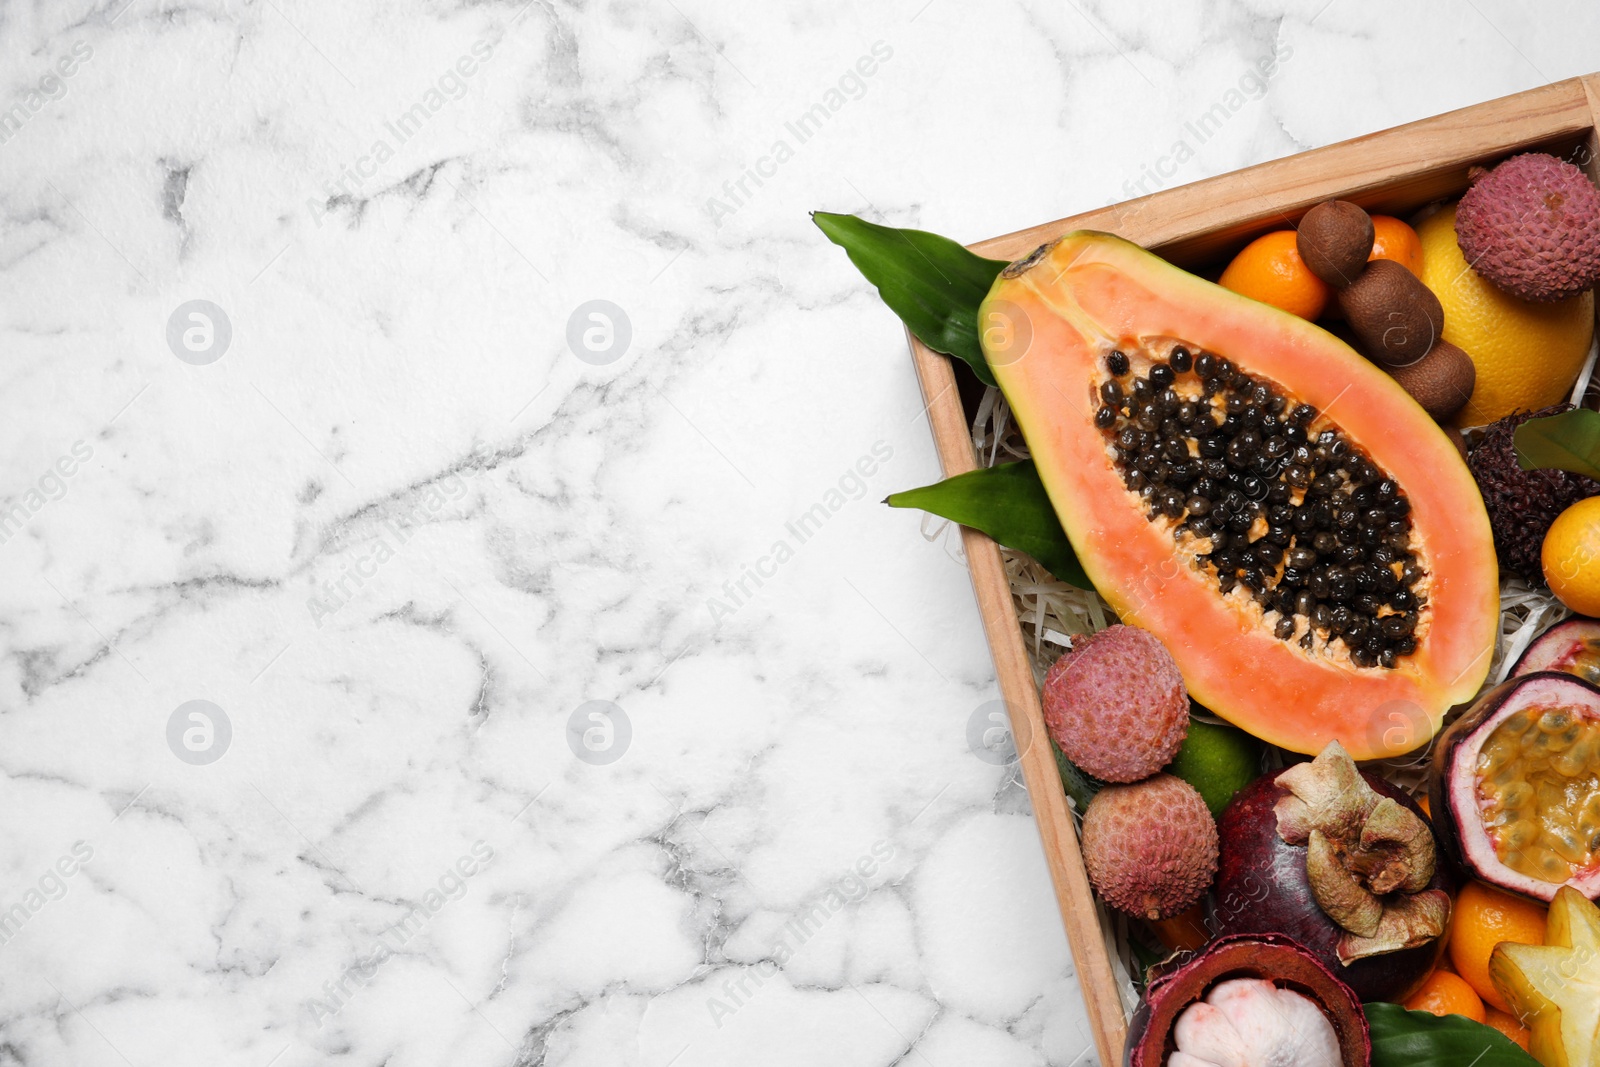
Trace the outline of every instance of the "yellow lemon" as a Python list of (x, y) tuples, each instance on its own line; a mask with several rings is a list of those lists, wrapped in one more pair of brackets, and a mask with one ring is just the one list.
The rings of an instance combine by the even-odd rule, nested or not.
[(1471, 398), (1454, 420), (1458, 426), (1487, 425), (1519, 409), (1535, 410), (1566, 399), (1588, 354), (1595, 325), (1594, 296), (1591, 291), (1559, 302), (1540, 304), (1525, 302), (1502, 292), (1469, 267), (1455, 239), (1455, 205), (1449, 205), (1417, 226), (1423, 257), (1421, 279), (1440, 299), (1446, 319), (1442, 338), (1467, 352), (1476, 367), (1476, 384)]
[(1543, 541), (1541, 559), (1544, 574), (1552, 593), (1563, 603), (1577, 613), (1590, 616), (1600, 615), (1600, 497), (1591, 497), (1574, 503), (1560, 514), (1550, 528)]

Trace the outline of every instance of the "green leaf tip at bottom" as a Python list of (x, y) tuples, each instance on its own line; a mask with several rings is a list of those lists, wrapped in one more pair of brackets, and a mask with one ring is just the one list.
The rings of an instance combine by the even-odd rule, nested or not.
[(923, 231), (880, 226), (851, 215), (813, 212), (812, 219), (829, 239), (844, 249), (855, 266), (878, 290), (883, 300), (921, 342), (937, 351), (963, 360), (984, 384), (996, 384), (979, 344), (978, 307), (1006, 263), (978, 256), (951, 239)]
[(1513, 435), (1514, 448), (1519, 464), (1524, 470), (1543, 469), (1560, 469), (1600, 480), (1600, 412), (1578, 408), (1555, 415), (1530, 419), (1517, 426)]
[(983, 532), (1003, 546), (1028, 554), (1061, 580), (1087, 590), (1093, 587), (1075, 554), (1031, 459), (972, 471), (926, 486), (893, 494), (885, 501), (892, 507), (921, 509)]
[(1537, 1061), (1498, 1030), (1459, 1015), (1436, 1016), (1428, 1012), (1409, 1011), (1399, 1005), (1387, 1003), (1371, 1003), (1364, 1006), (1372, 1034), (1372, 1067), (1540, 1067)]

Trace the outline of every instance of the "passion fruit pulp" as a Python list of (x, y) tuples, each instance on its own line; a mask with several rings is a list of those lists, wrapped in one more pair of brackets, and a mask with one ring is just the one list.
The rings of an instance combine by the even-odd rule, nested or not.
[(1434, 755), (1429, 797), (1449, 856), (1469, 874), (1500, 888), (1548, 902), (1562, 885), (1571, 885), (1590, 899), (1600, 896), (1600, 689), (1573, 675), (1556, 671), (1540, 671), (1511, 678), (1485, 695), (1443, 735)]
[(1511, 676), (1518, 677), (1540, 671), (1558, 671), (1571, 674), (1593, 684), (1600, 685), (1600, 620), (1583, 617), (1572, 617), (1550, 628), (1533, 641), (1517, 662)]

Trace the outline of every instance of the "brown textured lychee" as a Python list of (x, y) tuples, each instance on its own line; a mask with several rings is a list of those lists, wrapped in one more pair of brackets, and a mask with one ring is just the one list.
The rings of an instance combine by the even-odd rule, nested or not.
[(1600, 192), (1577, 166), (1544, 153), (1527, 153), (1509, 158), (1478, 179), (1459, 202), (1455, 223), (1457, 241), (1466, 259), (1479, 274), (1510, 295), (1532, 302), (1552, 302), (1579, 294), (1600, 282)]
[(1454, 416), (1469, 400), (1475, 386), (1476, 372), (1470, 357), (1458, 347), (1440, 340), (1422, 360), (1405, 366), (1390, 368), (1390, 373), (1402, 386), (1436, 421), (1443, 422)]
[(1218, 829), (1199, 792), (1187, 783), (1170, 775), (1162, 774), (1135, 784), (1103, 788), (1094, 798), (1083, 818), (1082, 851), (1091, 883), (1107, 904), (1118, 910), (1154, 921), (1172, 917), (1188, 909), (1206, 892), (1216, 875), (1219, 847)]
[(1355, 281), (1368, 261), (1375, 239), (1375, 229), (1370, 217), (1364, 209), (1348, 201), (1330, 200), (1315, 206), (1303, 217), (1297, 229), (1297, 248), (1308, 269), (1325, 283), (1336, 289), (1342, 289)]
[(1546, 533), (1560, 513), (1577, 501), (1600, 493), (1600, 482), (1567, 471), (1548, 469), (1522, 470), (1516, 458), (1514, 438), (1515, 428), (1531, 418), (1551, 416), (1569, 410), (1570, 405), (1560, 404), (1534, 411), (1519, 411), (1491, 425), (1469, 456), (1468, 464), (1482, 494), (1491, 523), (1497, 556), (1502, 567), (1539, 589), (1545, 585), (1541, 562), (1541, 548)]
[(1404, 266), (1394, 261), (1381, 259), (1369, 262), (1354, 281), (1338, 293), (1338, 303), (1362, 344), (1363, 352), (1375, 361), (1391, 368), (1418, 362), (1429, 352), (1441, 336), (1444, 325), (1443, 309), (1438, 297)]
[(1075, 639), (1073, 650), (1058, 659), (1046, 676), (1042, 697), (1043, 712), (1049, 732), (1065, 756), (1085, 772), (1107, 782), (1134, 782), (1154, 774), (1173, 759), (1187, 734), (1189, 701), (1182, 677), (1170, 653), (1153, 634), (1135, 626), (1115, 625), (1092, 635)]

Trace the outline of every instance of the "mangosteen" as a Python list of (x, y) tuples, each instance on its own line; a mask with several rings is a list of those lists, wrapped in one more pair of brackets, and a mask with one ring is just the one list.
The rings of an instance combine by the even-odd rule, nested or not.
[(1560, 671), (1574, 675), (1594, 684), (1600, 684), (1600, 620), (1582, 617), (1572, 617), (1550, 628), (1533, 641), (1517, 662), (1512, 672), (1512, 678), (1540, 671)]
[(1590, 899), (1600, 898), (1600, 688), (1564, 671), (1537, 671), (1512, 678), (1486, 693), (1441, 736), (1435, 748), (1430, 779), (1430, 798), (1448, 857), (1465, 872), (1491, 885), (1541, 901), (1552, 901), (1562, 885), (1570, 885)]
[(1259, 778), (1236, 796), (1219, 820), (1220, 858), (1212, 909), (1214, 928), (1223, 934), (1280, 932), (1303, 944), (1363, 1001), (1401, 1001), (1419, 988), (1441, 955), (1451, 907), (1452, 871), (1437, 860), (1439, 842), (1416, 802), (1381, 778), (1360, 771), (1336, 740), (1313, 760)]
[(1142, 999), (1130, 1022), (1124, 1067), (1203, 1067), (1293, 1064), (1297, 1067), (1369, 1067), (1371, 1059), (1370, 1031), (1358, 998), (1313, 953), (1284, 935), (1268, 934), (1218, 937), (1197, 954), (1177, 956), (1153, 969)]

